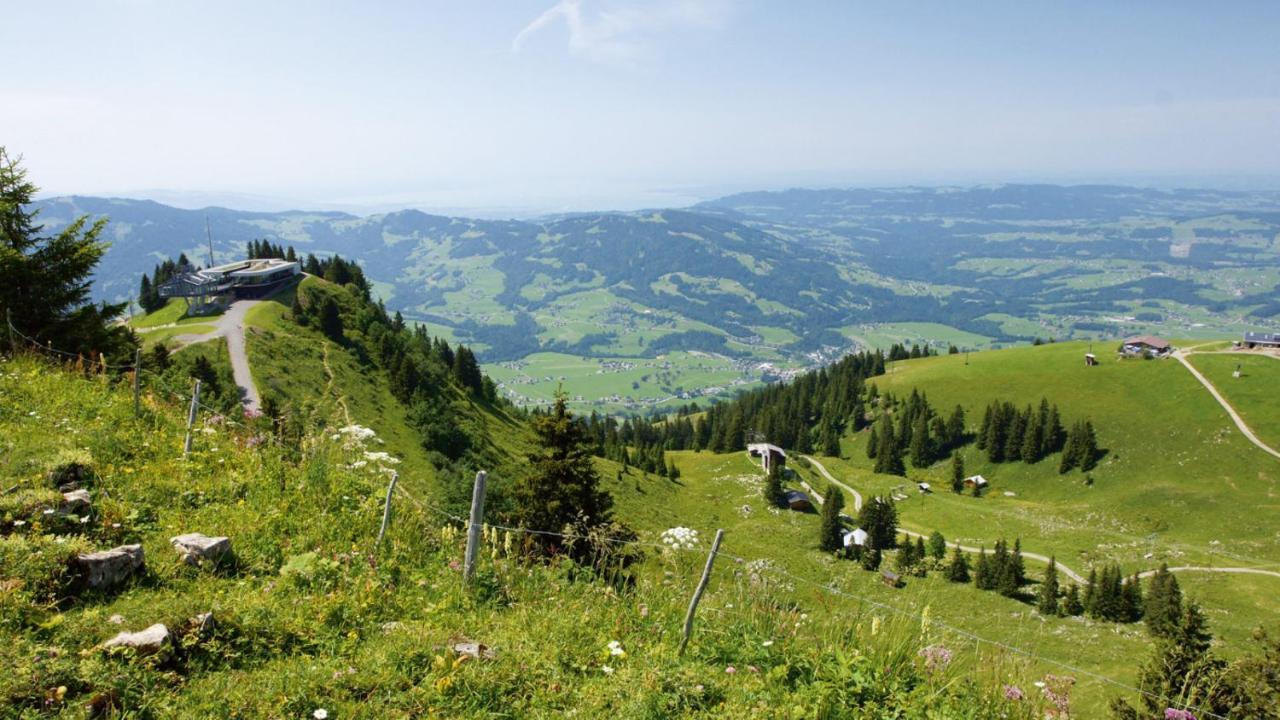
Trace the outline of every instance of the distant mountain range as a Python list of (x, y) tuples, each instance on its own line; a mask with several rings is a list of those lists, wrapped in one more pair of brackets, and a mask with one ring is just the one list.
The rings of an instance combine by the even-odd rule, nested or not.
[(1003, 185), (994, 187), (762, 192), (738, 194), (679, 210), (564, 215), (533, 221), (497, 221), (438, 216), (410, 210), (361, 217), (339, 212), (254, 212), (223, 209), (183, 210), (150, 201), (72, 196), (39, 201), (40, 218), (51, 230), (82, 214), (109, 217), (109, 250), (93, 287), (98, 297), (120, 299), (135, 293), (140, 273), (179, 251), (207, 263), (206, 219), (217, 263), (242, 256), (247, 241), (263, 237), (307, 253), (337, 253), (360, 260), (389, 307), (430, 325), (433, 332), (474, 343), (488, 362), (510, 361), (548, 349), (591, 357), (652, 357), (678, 349), (787, 364), (811, 361), (816, 353), (896, 340), (982, 346), (1041, 337), (1108, 336), (1139, 330), (1188, 335), (1234, 332), (1245, 326), (1272, 326), (1280, 308), (1280, 194), (1194, 190), (1162, 191), (1110, 186)]

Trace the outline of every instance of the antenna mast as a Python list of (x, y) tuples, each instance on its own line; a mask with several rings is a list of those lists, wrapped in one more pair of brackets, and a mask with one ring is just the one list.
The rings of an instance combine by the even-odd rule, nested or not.
[(206, 213), (205, 221), (206, 219), (206, 231), (209, 254), (209, 267), (213, 267), (215, 264), (214, 260), (212, 236), (208, 217)]

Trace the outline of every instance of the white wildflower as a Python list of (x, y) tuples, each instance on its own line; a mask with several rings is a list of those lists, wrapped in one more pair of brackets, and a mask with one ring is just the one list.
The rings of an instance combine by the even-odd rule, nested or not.
[(601, 668), (604, 673), (611, 676), (614, 672), (614, 668), (604, 664)]
[(663, 532), (660, 537), (660, 541), (667, 547), (673, 550), (690, 550), (695, 549), (698, 545), (698, 531), (685, 527), (674, 527)]
[(316, 720), (326, 720), (329, 716), (328, 711), (323, 708), (318, 708), (312, 713), (312, 717)]

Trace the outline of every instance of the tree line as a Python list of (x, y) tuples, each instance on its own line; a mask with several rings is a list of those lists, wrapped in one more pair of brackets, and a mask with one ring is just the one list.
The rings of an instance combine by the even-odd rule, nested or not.
[(1096, 433), (1091, 422), (1087, 419), (1074, 421), (1070, 431), (1064, 431), (1058, 406), (1042, 398), (1037, 409), (1028, 404), (1020, 411), (1009, 401), (994, 401), (986, 407), (977, 437), (977, 449), (985, 451), (989, 461), (994, 463), (1022, 461), (1031, 465), (1055, 453), (1062, 452), (1059, 470), (1062, 474), (1077, 467), (1085, 471), (1092, 470), (1100, 456)]
[[(945, 419), (930, 404), (925, 394), (913, 389), (906, 402), (900, 402), (890, 394), (879, 396), (880, 416), (870, 431), (866, 448), (868, 458), (876, 460), (874, 472), (905, 476), (906, 468), (904, 460), (909, 456), (912, 466), (919, 468), (928, 467), (966, 443), (968, 439), (965, 428), (966, 419), (963, 408), (957, 405)], [(873, 385), (870, 392), (872, 402), (877, 399)]]

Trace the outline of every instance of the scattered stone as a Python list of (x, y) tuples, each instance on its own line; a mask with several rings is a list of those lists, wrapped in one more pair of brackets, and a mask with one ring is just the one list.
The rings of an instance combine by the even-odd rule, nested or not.
[(63, 492), (63, 504), (60, 512), (67, 514), (71, 514), (89, 510), (91, 506), (90, 495), (88, 491), (83, 489), (76, 489), (68, 492)]
[(403, 628), (403, 623), (396, 621), (389, 621), (381, 624), (380, 628), (384, 634), (388, 634), (394, 632)]
[(482, 659), (487, 660), (491, 660), (496, 658), (496, 652), (491, 648), (481, 643), (470, 641), (456, 642), (451, 646), (454, 653), (462, 657), (478, 660)]
[(157, 623), (139, 632), (134, 633), (122, 632), (104, 643), (101, 647), (108, 649), (119, 647), (131, 648), (141, 655), (149, 655), (154, 654), (162, 650), (169, 639), (170, 635), (168, 628), (163, 624)]
[(122, 624), (126, 621), (123, 615), (117, 614), (113, 614), (108, 618), (108, 622), (114, 624)]
[(216, 562), (231, 550), (229, 537), (210, 537), (197, 533), (190, 533), (171, 538), (170, 542), (180, 554), (183, 562), (193, 565), (198, 565), (207, 560)]
[(88, 587), (96, 589), (105, 589), (121, 583), (144, 566), (144, 553), (141, 545), (134, 544), (122, 546), (109, 550), (77, 555), (77, 564)]

